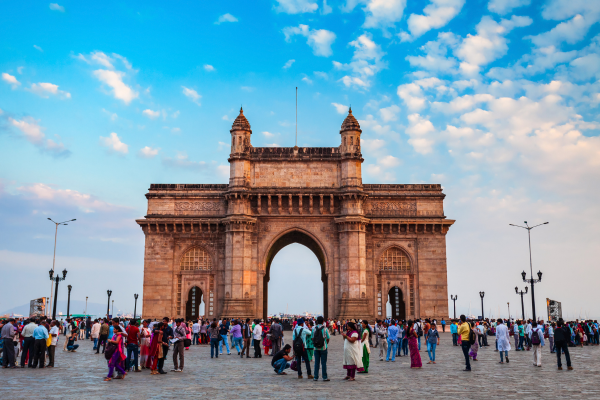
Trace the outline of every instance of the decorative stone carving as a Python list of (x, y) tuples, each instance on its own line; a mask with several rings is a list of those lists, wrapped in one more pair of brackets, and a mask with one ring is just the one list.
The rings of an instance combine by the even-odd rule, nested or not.
[(199, 202), (175, 202), (175, 211), (221, 211), (222, 207), (220, 202), (203, 202), (197, 201)]
[(376, 201), (369, 203), (368, 214), (383, 215), (413, 216), (417, 216), (417, 208), (416, 201), (403, 202), (395, 201)]

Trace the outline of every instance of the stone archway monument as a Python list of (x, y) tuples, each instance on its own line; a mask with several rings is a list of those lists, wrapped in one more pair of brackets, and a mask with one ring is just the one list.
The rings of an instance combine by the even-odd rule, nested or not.
[(398, 287), (406, 317), (448, 318), (446, 251), (445, 235), (454, 221), (445, 218), (443, 207), (444, 194), (439, 184), (363, 184), (361, 170), (363, 160), (360, 147), (361, 129), (351, 110), (341, 126), (339, 147), (252, 147), (251, 142), (251, 126), (241, 110), (231, 129), (230, 178), (228, 184), (152, 184), (147, 194), (148, 210), (145, 218), (137, 220), (145, 235), (143, 312), (145, 317), (158, 318), (165, 316), (185, 317), (188, 298), (191, 288), (202, 292), (205, 304), (205, 317), (266, 317), (271, 262), (279, 250), (292, 243), (303, 244), (314, 252), (320, 264), (324, 295), (324, 313), (326, 317), (347, 318), (384, 318), (389, 290)]

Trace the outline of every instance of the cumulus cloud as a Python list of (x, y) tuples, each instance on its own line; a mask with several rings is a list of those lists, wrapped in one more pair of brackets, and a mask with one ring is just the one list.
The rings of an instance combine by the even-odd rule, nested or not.
[(213, 67), (214, 66), (208, 64), (204, 64), (203, 68), (204, 68), (205, 71), (212, 72), (217, 70)]
[(406, 59), (412, 66), (419, 67), (430, 71), (449, 72), (453, 72), (458, 67), (458, 62), (455, 58), (448, 56), (449, 49), (455, 49), (460, 42), (460, 38), (450, 32), (443, 32), (438, 34), (438, 36), (436, 40), (428, 42), (419, 49), (426, 54), (423, 56), (407, 56)]
[(64, 14), (65, 10), (64, 6), (60, 6), (59, 4), (55, 3), (50, 3), (49, 6), (50, 10), (62, 12), (63, 12)]
[(2, 73), (2, 80), (9, 84), (10, 84), (12, 89), (16, 89), (17, 87), (21, 85), (21, 84), (17, 79), (16, 77), (11, 75), (7, 73)]
[(263, 131), (262, 133), (265, 137), (270, 138), (272, 138), (279, 134), (277, 134), (266, 131)]
[(416, 152), (422, 154), (427, 154), (432, 152), (434, 141), (431, 134), (436, 131), (430, 120), (416, 113), (408, 116), (408, 119), (410, 124), (406, 131), (410, 138), (407, 142), (412, 145)]
[(184, 152), (179, 152), (175, 158), (167, 157), (163, 158), (162, 161), (163, 165), (174, 168), (180, 168), (203, 171), (209, 169), (209, 164), (203, 161), (190, 161), (188, 155)]
[(238, 22), (238, 19), (229, 13), (227, 13), (220, 16), (219, 17), (216, 22), (214, 23), (218, 25), (225, 22)]
[(421, 36), (425, 33), (432, 29), (437, 29), (443, 27), (459, 13), (465, 2), (465, 0), (431, 0), (431, 3), (426, 6), (423, 11), (425, 15), (411, 14), (408, 20), (408, 28), (410, 32), (410, 35), (407, 34), (401, 35), (402, 41), (413, 40)]
[(513, 9), (529, 5), (531, 2), (531, 0), (490, 0), (488, 4), (488, 10), (492, 12), (496, 13), (500, 15), (504, 15), (510, 13)]
[(145, 158), (153, 158), (157, 155), (158, 155), (160, 149), (158, 148), (153, 148), (148, 146), (144, 146), (138, 153), (140, 157)]
[(43, 98), (48, 98), (52, 95), (65, 99), (70, 99), (72, 95), (68, 92), (64, 91), (58, 89), (59, 86), (51, 83), (41, 83), (37, 83), (32, 84), (28, 90), (34, 93)]
[(366, 28), (378, 28), (383, 29), (393, 27), (395, 23), (401, 20), (406, 6), (406, 0), (388, 0), (384, 1), (380, 0), (367, 0), (364, 9), (363, 9), (366, 15), (365, 21), (363, 26)]
[(111, 88), (112, 93), (115, 98), (121, 100), (127, 105), (134, 99), (138, 97), (138, 93), (123, 82), (124, 72), (101, 69), (93, 71), (94, 76), (100, 81)]
[(338, 113), (344, 115), (348, 113), (349, 107), (345, 105), (337, 103), (331, 103), (335, 108)]
[(318, 8), (318, 4), (314, 1), (308, 0), (276, 0), (277, 4), (273, 8), (278, 12), (286, 13), (288, 14), (311, 13), (315, 12)]
[(100, 143), (104, 146), (111, 152), (119, 153), (123, 155), (128, 154), (128, 145), (122, 142), (121, 140), (115, 132), (113, 132), (107, 137), (100, 137)]
[(391, 105), (391, 106), (383, 108), (379, 110), (381, 118), (382, 119), (384, 123), (392, 121), (396, 121), (398, 119), (398, 115), (400, 111), (400, 107), (396, 105)]
[(295, 59), (291, 59), (289, 60), (284, 64), (283, 69), (287, 69), (290, 68), (295, 61)]
[(370, 34), (366, 33), (360, 36), (355, 40), (350, 42), (349, 45), (355, 48), (351, 63), (344, 64), (334, 61), (334, 67), (339, 70), (344, 70), (351, 71), (353, 75), (346, 75), (341, 80), (346, 87), (354, 87), (364, 89), (370, 87), (372, 78), (383, 69), (387, 67), (387, 63), (383, 59), (384, 53), (379, 45), (373, 41)]
[(12, 117), (8, 117), (8, 122), (22, 133), (26, 140), (35, 146), (43, 152), (51, 155), (55, 157), (68, 157), (71, 153), (62, 143), (52, 139), (47, 139), (42, 126), (40, 126), (38, 121), (30, 117), (26, 117), (20, 120), (13, 119)]
[(144, 115), (151, 119), (155, 119), (160, 117), (161, 113), (160, 111), (154, 111), (150, 109), (147, 109), (142, 112), (143, 114)]
[(201, 96), (196, 90), (182, 86), (183, 91), (181, 92), (188, 98), (199, 106), (201, 105), (200, 100)]
[(287, 27), (283, 29), (286, 41), (290, 42), (292, 37), (296, 35), (300, 35), (307, 38), (307, 43), (313, 50), (314, 55), (328, 57), (332, 55), (332, 51), (331, 47), (336, 38), (335, 33), (324, 29), (310, 29), (308, 25), (301, 24), (297, 27)]
[(549, 31), (533, 36), (525, 37), (530, 39), (533, 43), (539, 47), (552, 46), (557, 46), (564, 42), (571, 44), (577, 43), (584, 38), (587, 33), (589, 28), (597, 20), (593, 19), (590, 21), (583, 16), (578, 14), (568, 21), (562, 22)]
[(40, 46), (36, 45), (33, 45), (33, 47), (37, 50), (41, 52), (43, 52), (43, 50)]

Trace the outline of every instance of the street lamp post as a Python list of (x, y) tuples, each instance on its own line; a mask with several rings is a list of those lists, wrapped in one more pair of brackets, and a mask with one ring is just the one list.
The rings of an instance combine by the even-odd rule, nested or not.
[(454, 315), (454, 319), (456, 319), (456, 307), (455, 303), (457, 299), (457, 295), (451, 295), (451, 300), (453, 300)]
[(543, 225), (548, 224), (547, 222), (530, 227), (526, 220), (524, 222), (526, 226), (521, 226), (510, 224), (509, 225), (522, 228), (527, 229), (528, 233), (529, 248), (530, 262), (530, 272), (531, 278), (527, 280), (525, 270), (522, 273), (523, 282), (530, 283), (531, 287), (532, 309), (532, 314), (533, 320), (537, 322), (535, 307), (534, 284), (541, 282), (542, 274), (539, 270), (537, 274), (539, 279), (533, 279), (532, 259), (531, 246), (531, 242), (530, 233), (533, 228)]
[(70, 296), (72, 288), (72, 285), (68, 285), (68, 296), (67, 313), (67, 318), (70, 318)]
[(107, 311), (106, 316), (107, 314), (107, 318), (109, 318), (110, 312), (110, 299), (112, 292), (111, 290), (107, 290), (108, 298)]
[(511, 303), (507, 302), (508, 310), (508, 316), (509, 316), (508, 320), (510, 321), (511, 317), (510, 316), (510, 304)]
[[(112, 304), (111, 315), (114, 315), (114, 300), (112, 300)], [(114, 316), (113, 317), (114, 319)]]
[(65, 268), (62, 272), (62, 278), (58, 276), (59, 275), (54, 276), (54, 271), (50, 269), (49, 274), (50, 280), (55, 282), (55, 288), (54, 292), (55, 294), (54, 299), (54, 303), (52, 311), (52, 320), (56, 320), (57, 295), (58, 287), (60, 281), (64, 281), (66, 279), (67, 271)]
[(486, 319), (484, 317), (484, 307), (483, 300), (485, 293), (483, 292), (479, 292), (480, 297), (481, 297), (482, 313), (482, 320)]
[(138, 294), (134, 294), (135, 303), (134, 306), (134, 314), (133, 319), (135, 322), (136, 316), (136, 310), (137, 304)]
[(523, 297), (528, 291), (528, 287), (526, 286), (524, 291), (520, 290), (519, 292), (518, 287), (515, 287), (516, 294), (520, 294), (521, 298), (522, 308), (522, 320), (525, 321), (524, 302)]
[(86, 301), (85, 314), (87, 317), (87, 308), (88, 296), (86, 296)]
[[(77, 221), (75, 220), (77, 219), (67, 220), (69, 221), (58, 222), (58, 223), (54, 221), (50, 218), (46, 218), (49, 220), (54, 223), (55, 223), (55, 239), (54, 248), (53, 263), (52, 270), (54, 274), (55, 266), (56, 245), (57, 241), (57, 234), (58, 226), (61, 225), (68, 225), (67, 222)], [(53, 295), (53, 288), (51, 283), (51, 291), (49, 299), (48, 306), (52, 301)], [(55, 315), (54, 309), (53, 311), (53, 315)]]

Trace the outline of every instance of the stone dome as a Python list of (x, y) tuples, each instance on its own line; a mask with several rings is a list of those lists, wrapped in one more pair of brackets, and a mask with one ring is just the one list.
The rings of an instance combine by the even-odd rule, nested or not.
[(239, 114), (233, 123), (230, 132), (241, 130), (250, 131), (251, 134), (251, 127), (248, 121), (244, 115), (243, 112), (243, 108), (240, 108), (240, 112)]
[(362, 131), (358, 122), (352, 113), (351, 107), (350, 106), (349, 111), (349, 112), (347, 116), (343, 122), (341, 126), (340, 133), (347, 131), (355, 131), (362, 132)]

